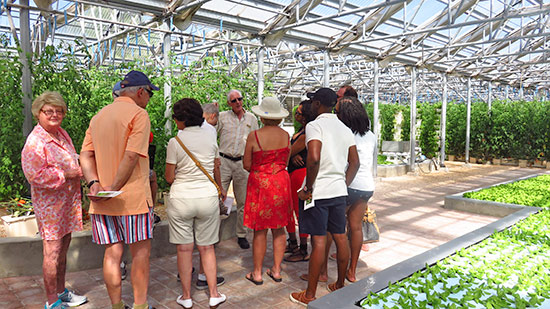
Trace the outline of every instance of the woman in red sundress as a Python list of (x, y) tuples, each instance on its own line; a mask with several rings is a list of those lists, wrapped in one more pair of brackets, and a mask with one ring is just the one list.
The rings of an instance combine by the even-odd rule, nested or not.
[(263, 124), (261, 129), (251, 132), (247, 139), (243, 161), (243, 168), (250, 172), (247, 187), (247, 193), (244, 211), (244, 225), (254, 230), (253, 245), (253, 252), (254, 270), (246, 275), (246, 279), (257, 285), (262, 285), (262, 266), (267, 244), (267, 231), (271, 228), (273, 239), (273, 253), (274, 265), (265, 273), (276, 282), (282, 282), (281, 265), (285, 249), (285, 233), (284, 229), (288, 224), (292, 214), (291, 209), (290, 179), (286, 167), (288, 163), (290, 150), (289, 145), (289, 134), (278, 126), (284, 117), (288, 117), (288, 111), (284, 109), (276, 98), (268, 97), (263, 99), (260, 105), (252, 107), (252, 111), (258, 116)]

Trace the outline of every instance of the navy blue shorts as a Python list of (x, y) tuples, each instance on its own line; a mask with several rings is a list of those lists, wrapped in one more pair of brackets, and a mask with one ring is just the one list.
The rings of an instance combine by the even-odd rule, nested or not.
[(300, 200), (299, 209), (299, 232), (316, 236), (322, 236), (327, 234), (327, 231), (334, 234), (341, 234), (345, 233), (346, 223), (346, 217), (345, 213), (346, 207), (346, 196), (343, 196), (334, 198), (315, 200), (315, 206), (304, 211), (304, 201)]
[(360, 198), (361, 199), (365, 202), (369, 202), (368, 201), (373, 195), (374, 191), (364, 191), (353, 189), (348, 187), (347, 205), (350, 206), (357, 202)]

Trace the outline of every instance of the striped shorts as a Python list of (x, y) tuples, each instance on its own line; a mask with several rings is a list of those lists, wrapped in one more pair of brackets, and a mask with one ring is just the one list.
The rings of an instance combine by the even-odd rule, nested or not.
[(143, 214), (120, 216), (113, 216), (97, 214), (90, 214), (90, 218), (92, 223), (92, 240), (94, 243), (103, 245), (116, 243), (124, 241), (124, 243), (129, 244), (148, 239), (153, 238), (153, 208), (149, 208), (149, 212)]

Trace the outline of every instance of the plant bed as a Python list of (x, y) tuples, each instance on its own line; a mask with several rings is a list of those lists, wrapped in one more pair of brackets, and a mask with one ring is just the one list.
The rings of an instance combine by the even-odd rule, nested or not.
[(372, 293), (359, 302), (363, 308), (385, 308), (389, 307), (412, 308), (523, 308), (529, 307), (546, 308), (550, 305), (550, 211), (544, 210), (519, 222), (510, 228), (494, 234), (481, 242), (467, 248), (459, 250), (455, 254), (421, 270), (416, 272), (411, 276), (393, 284), (377, 293)]
[(550, 175), (539, 175), (537, 176), (532, 176), (516, 181), (504, 183), (479, 190), (464, 193), (463, 197), (472, 199), (519, 205), (525, 205), (548, 208), (550, 207)]
[[(524, 308), (528, 307), (543, 308), (550, 308), (550, 208), (541, 202), (542, 198), (534, 193), (526, 193), (531, 196), (530, 205), (539, 207), (517, 205), (511, 214), (488, 225), (377, 273), (345, 288), (332, 293), (310, 304), (310, 308), (355, 308), (359, 307), (370, 308)], [(482, 202), (512, 206), (488, 200)], [(545, 182), (548, 175), (538, 178)], [(527, 183), (540, 180), (527, 179)], [(510, 190), (510, 195), (517, 195), (514, 191)], [(502, 196), (503, 192), (494, 195)]]
[[(452, 195), (446, 196), (444, 202), (444, 208), (449, 209), (499, 217), (503, 217), (515, 212), (526, 205), (541, 206), (544, 201), (545, 196), (550, 198), (550, 192), (545, 188), (548, 178), (540, 178), (544, 180), (538, 180), (543, 187), (537, 190), (533, 189), (533, 182), (529, 179), (535, 179), (542, 175), (535, 175), (505, 182), (488, 187), (472, 191), (463, 192)], [(507, 189), (511, 194), (505, 194)], [(546, 196), (544, 192), (546, 189)]]

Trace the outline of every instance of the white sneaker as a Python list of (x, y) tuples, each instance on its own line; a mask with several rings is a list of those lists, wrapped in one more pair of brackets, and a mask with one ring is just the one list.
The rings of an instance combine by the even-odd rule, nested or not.
[(61, 299), (63, 305), (66, 306), (70, 307), (74, 307), (78, 306), (87, 302), (87, 298), (88, 297), (75, 294), (74, 292), (67, 289), (65, 289), (63, 293), (58, 294), (58, 297), (60, 301)]
[(209, 301), (209, 305), (211, 309), (216, 308), (217, 308), (218, 305), (223, 303), (226, 301), (226, 297), (224, 294), (220, 293), (220, 297), (210, 297)]
[(177, 298), (176, 302), (180, 305), (187, 309), (191, 308), (193, 307), (193, 303), (191, 298), (189, 299), (185, 299), (181, 298), (184, 296), (180, 295)]

